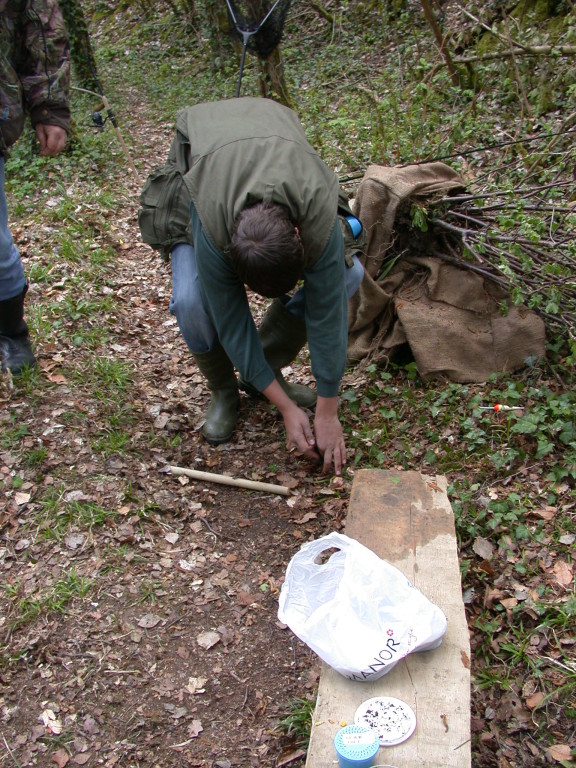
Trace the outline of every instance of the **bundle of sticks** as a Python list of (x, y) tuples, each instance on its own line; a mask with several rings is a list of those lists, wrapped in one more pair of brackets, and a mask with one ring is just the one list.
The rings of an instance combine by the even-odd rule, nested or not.
[(565, 188), (570, 182), (557, 182), (553, 184), (477, 194), (462, 194), (441, 199), (426, 205), (420, 216), (413, 206), (397, 222), (395, 241), (387, 255), (387, 262), (415, 250), (422, 255), (431, 255), (476, 272), (506, 288), (514, 300), (538, 311), (550, 328), (566, 331), (572, 339), (576, 331), (576, 203), (566, 202)]

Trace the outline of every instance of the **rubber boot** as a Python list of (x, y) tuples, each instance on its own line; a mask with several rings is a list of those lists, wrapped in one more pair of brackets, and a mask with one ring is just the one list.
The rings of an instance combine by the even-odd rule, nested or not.
[(223, 348), (218, 344), (214, 349), (206, 353), (194, 354), (194, 358), (200, 371), (206, 379), (211, 393), (211, 400), (205, 416), (205, 421), (202, 432), (206, 441), (213, 445), (221, 444), (229, 441), (235, 429), (239, 404), (238, 384), (233, 366)]
[(21, 294), (8, 300), (0, 301), (0, 352), (2, 371), (9, 370), (14, 376), (23, 372), (25, 368), (33, 368), (37, 363), (31, 345), (27, 324), (24, 319), (24, 299), (28, 289), (27, 284)]
[[(259, 335), (267, 362), (274, 372), (276, 378), (289, 398), (300, 407), (309, 408), (316, 404), (317, 396), (315, 391), (303, 385), (287, 382), (282, 375), (281, 369), (291, 363), (296, 357), (307, 341), (306, 323), (288, 311), (280, 299), (275, 299), (267, 310), (259, 329)], [(260, 397), (261, 393), (241, 378), (239, 384), (241, 389), (253, 397)]]

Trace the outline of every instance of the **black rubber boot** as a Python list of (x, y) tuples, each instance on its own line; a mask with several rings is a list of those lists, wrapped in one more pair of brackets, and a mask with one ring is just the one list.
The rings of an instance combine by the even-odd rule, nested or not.
[[(306, 343), (307, 335), (305, 322), (296, 317), (287, 310), (280, 299), (275, 299), (267, 310), (259, 329), (259, 335), (267, 362), (274, 372), (276, 378), (289, 398), (300, 407), (309, 408), (316, 404), (317, 396), (315, 391), (303, 385), (287, 382), (282, 375), (281, 369), (292, 362)], [(240, 379), (239, 387), (252, 397), (261, 397), (261, 393), (248, 383)]]
[(229, 441), (235, 429), (239, 404), (238, 384), (233, 366), (223, 348), (219, 345), (208, 353), (194, 354), (194, 358), (199, 369), (206, 379), (211, 393), (211, 400), (205, 416), (205, 421), (202, 432), (207, 442), (213, 445), (221, 444)]
[(17, 296), (8, 300), (0, 301), (0, 352), (2, 371), (9, 370), (14, 376), (22, 373), (24, 369), (36, 366), (36, 360), (31, 345), (27, 324), (24, 319), (24, 299), (27, 292), (27, 284), (23, 291)]

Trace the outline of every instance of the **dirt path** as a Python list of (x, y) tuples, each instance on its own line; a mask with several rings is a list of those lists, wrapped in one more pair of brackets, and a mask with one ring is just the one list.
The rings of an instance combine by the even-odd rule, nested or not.
[[(126, 447), (113, 453), (95, 450), (99, 436), (112, 429), (123, 411), (82, 379), (82, 368), (94, 354), (83, 348), (50, 349), (39, 340), (37, 346), (41, 376), (31, 392), (2, 385), (0, 401), (4, 426), (17, 419), (29, 436), (23, 447), (41, 444), (47, 455), (41, 467), (33, 468), (11, 452), (0, 453), (0, 479), (4, 484), (7, 510), (0, 518), (4, 541), (0, 549), (2, 581), (0, 629), (5, 662), (0, 670), (3, 765), (42, 766), (199, 766), (206, 767), (303, 765), (303, 751), (276, 730), (292, 699), (314, 695), (319, 667), (316, 658), (277, 621), (277, 596), (289, 559), (304, 540), (341, 526), (347, 487), (334, 491), (314, 471), (285, 454), (282, 423), (268, 404), (243, 401), (239, 428), (232, 443), (214, 449), (202, 441), (198, 426), (207, 401), (207, 391), (167, 309), (170, 290), (169, 270), (139, 239), (136, 218), (139, 183), (129, 180), (125, 204), (101, 237), (118, 255), (113, 275), (93, 289), (94, 296), (113, 295), (109, 321), (113, 342), (99, 354), (125, 362), (134, 373), (126, 407), (130, 432)], [(194, 482), (162, 472), (170, 464), (288, 485), (294, 490), (290, 498)], [(152, 127), (140, 116), (128, 125), (136, 162), (144, 176), (163, 157), (171, 137), (171, 126)], [(297, 365), (293, 373), (305, 382), (311, 377), (308, 367)], [(46, 297), (33, 285), (30, 301), (42, 302)], [(20, 488), (11, 487), (15, 473), (25, 480)]]

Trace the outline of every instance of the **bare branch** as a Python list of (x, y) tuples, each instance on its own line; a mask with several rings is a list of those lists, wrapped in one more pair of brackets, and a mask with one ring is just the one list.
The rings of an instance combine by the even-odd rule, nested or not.
[(421, 0), (421, 4), (426, 18), (430, 26), (437, 41), (440, 52), (443, 57), (451, 77), (453, 85), (457, 86), (461, 86), (461, 79), (460, 74), (454, 64), (450, 53), (446, 45), (446, 38), (443, 34), (428, 0)]
[(576, 46), (569, 46), (565, 45), (557, 46), (542, 46), (525, 46), (513, 51), (510, 49), (492, 53), (453, 58), (456, 64), (465, 64), (483, 61), (494, 60), (513, 57), (514, 56), (572, 56), (576, 55)]

